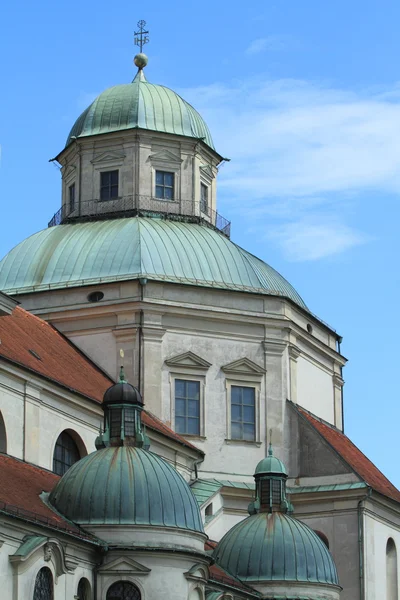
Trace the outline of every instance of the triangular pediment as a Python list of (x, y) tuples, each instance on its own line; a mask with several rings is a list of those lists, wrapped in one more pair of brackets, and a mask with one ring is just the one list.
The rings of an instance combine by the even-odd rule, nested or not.
[(260, 366), (249, 359), (245, 357), (230, 363), (220, 368), (226, 373), (233, 374), (260, 375), (265, 374), (265, 370)]
[(212, 179), (215, 177), (213, 171), (209, 165), (202, 165), (200, 168), (201, 172), (209, 178)]
[(150, 160), (154, 162), (164, 162), (181, 164), (183, 162), (180, 156), (175, 154), (167, 149), (163, 149), (149, 156)]
[(210, 368), (211, 364), (204, 359), (197, 355), (189, 351), (188, 352), (181, 354), (166, 360), (165, 362), (168, 366), (172, 367), (187, 368), (195, 368), (205, 370)]
[(93, 164), (109, 162), (118, 161), (122, 161), (125, 157), (126, 156), (123, 152), (117, 151), (107, 151), (102, 153), (95, 156), (91, 162)]
[(148, 575), (152, 570), (145, 566), (130, 558), (126, 557), (120, 557), (108, 563), (104, 564), (99, 568), (98, 572), (102, 574), (137, 575)]

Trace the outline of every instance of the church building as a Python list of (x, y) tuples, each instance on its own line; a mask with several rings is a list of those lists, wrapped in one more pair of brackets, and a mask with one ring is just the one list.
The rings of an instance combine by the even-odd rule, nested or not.
[[(0, 576), (3, 600), (154, 600), (163, 597), (185, 600), (255, 599), (282, 600), (399, 600), (400, 493), (343, 432), (343, 368), (347, 362), (340, 349), (341, 336), (313, 313), (295, 289), (275, 269), (233, 242), (230, 224), (217, 210), (218, 174), (224, 159), (201, 115), (172, 89), (147, 81), (148, 59), (140, 47), (133, 81), (106, 89), (78, 116), (54, 162), (60, 166), (62, 183), (61, 206), (46, 227), (20, 243), (0, 261)], [(145, 22), (139, 22), (139, 44), (146, 42)]]

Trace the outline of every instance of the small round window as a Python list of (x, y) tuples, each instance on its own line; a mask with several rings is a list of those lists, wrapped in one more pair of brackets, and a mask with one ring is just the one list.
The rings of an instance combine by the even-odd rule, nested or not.
[(100, 291), (95, 291), (91, 293), (90, 293), (87, 298), (88, 298), (89, 302), (97, 302), (101, 301), (104, 297), (104, 293)]

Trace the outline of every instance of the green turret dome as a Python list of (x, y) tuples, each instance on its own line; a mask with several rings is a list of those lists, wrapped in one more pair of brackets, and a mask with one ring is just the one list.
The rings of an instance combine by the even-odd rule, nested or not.
[(303, 308), (307, 307), (295, 289), (276, 271), (270, 266), (235, 244), (222, 234), (203, 225), (141, 217), (135, 217), (102, 221), (60, 225), (43, 230), (26, 239), (9, 252), (0, 263), (0, 290), (10, 294), (15, 294), (144, 278), (151, 280), (243, 291), (288, 297)]
[(132, 83), (114, 86), (102, 92), (80, 116), (75, 123), (68, 136), (66, 144), (67, 146), (76, 138), (84, 137), (137, 128), (201, 139), (210, 147), (214, 149), (212, 138), (207, 125), (199, 113), (187, 102), (168, 87), (148, 83), (141, 69)]
[(243, 582), (252, 585), (261, 582), (291, 582), (314, 583), (338, 585), (338, 579), (335, 565), (329, 550), (315, 532), (303, 523), (285, 514), (278, 512), (260, 512), (249, 517), (232, 528), (222, 539), (215, 550), (213, 555), (218, 565)]
[(85, 525), (144, 525), (179, 528), (203, 533), (203, 527), (197, 503), (189, 487), (181, 475), (167, 462), (155, 454), (142, 448), (129, 446), (107, 447), (96, 451), (77, 462), (69, 469), (56, 485), (49, 497), (49, 502), (54, 508), (76, 524)]
[(268, 456), (261, 460), (257, 465), (254, 476), (258, 476), (263, 474), (267, 474), (282, 475), (287, 476), (286, 468), (283, 462), (279, 459), (273, 455), (272, 445), (270, 443), (268, 452)]

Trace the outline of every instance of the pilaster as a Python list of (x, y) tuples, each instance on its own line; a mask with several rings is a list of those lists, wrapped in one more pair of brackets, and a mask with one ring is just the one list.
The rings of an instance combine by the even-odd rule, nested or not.
[(287, 346), (286, 341), (275, 339), (265, 339), (263, 343), (265, 367), (266, 372), (265, 379), (265, 413), (266, 431), (261, 433), (261, 441), (268, 440), (268, 431), (272, 429), (274, 446), (283, 448), (283, 431), (286, 389), (284, 362), (284, 353)]
[(342, 377), (338, 373), (334, 373), (332, 377), (333, 384), (334, 402), (334, 412), (335, 426), (342, 431), (343, 427), (342, 401), (342, 392), (344, 381)]
[(297, 360), (301, 353), (300, 349), (293, 344), (288, 345), (289, 365), (290, 390), (290, 400), (295, 403), (297, 403)]

